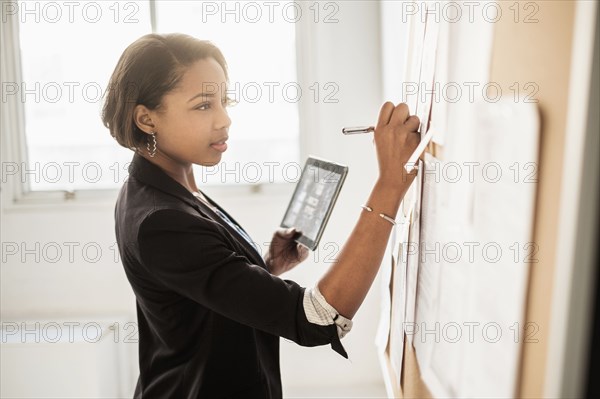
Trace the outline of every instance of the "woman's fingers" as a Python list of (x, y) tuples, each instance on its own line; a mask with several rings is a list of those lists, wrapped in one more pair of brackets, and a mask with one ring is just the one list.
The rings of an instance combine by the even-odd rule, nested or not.
[(406, 121), (409, 115), (409, 111), (408, 106), (404, 103), (400, 103), (394, 109), (389, 123), (395, 126), (402, 126)]
[(288, 228), (279, 228), (275, 231), (275, 235), (284, 238), (288, 238), (292, 236), (298, 232), (298, 231), (295, 227), (292, 227)]
[(280, 256), (282, 255), (286, 258), (290, 257), (295, 260), (298, 257), (293, 253), (297, 250), (296, 245), (294, 238), (302, 234), (302, 231), (295, 227), (288, 228), (278, 228), (275, 232), (271, 245), (270, 250), (273, 256)]
[(297, 245), (297, 249), (299, 256), (299, 258), (301, 262), (308, 258), (309, 252), (308, 248), (303, 245), (299, 243)]
[(380, 112), (376, 129), (378, 130), (388, 124), (395, 108), (392, 102), (387, 101), (389, 102), (384, 103), (380, 111)]
[(418, 117), (414, 115), (413, 115), (408, 118), (404, 124), (411, 132), (415, 132), (417, 131), (420, 124), (420, 121)]

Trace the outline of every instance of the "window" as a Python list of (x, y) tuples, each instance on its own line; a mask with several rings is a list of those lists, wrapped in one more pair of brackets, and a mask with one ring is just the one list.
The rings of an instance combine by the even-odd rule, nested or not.
[(230, 78), (229, 95), (240, 102), (228, 110), (232, 121), (229, 134), (228, 149), (224, 154), (221, 163), (213, 167), (194, 166), (196, 180), (200, 183), (246, 183), (284, 181), (298, 177), (299, 142), (298, 102), (302, 91), (297, 82), (295, 22), (296, 5), (289, 1), (270, 2), (156, 1), (156, 21), (158, 33), (181, 32), (200, 38), (210, 40), (221, 49), (228, 63)]
[[(152, 31), (160, 33), (180, 32), (212, 41), (223, 51), (229, 65), (230, 81), (229, 94), (240, 102), (229, 110), (232, 122), (228, 149), (219, 165), (209, 168), (194, 166), (196, 179), (201, 184), (229, 184), (285, 181), (282, 169), (286, 163), (297, 162), (299, 158), (298, 101), (301, 94), (296, 75), (294, 7), (285, 2), (269, 2), (269, 7), (257, 2), (252, 10), (244, 2), (148, 1), (113, 1), (36, 2), (20, 1), (3, 4), (2, 18), (18, 24), (19, 42), (15, 53), (20, 56), (21, 76), (12, 82), (3, 82), (3, 101), (11, 100), (23, 108), (27, 160), (21, 163), (26, 191), (117, 189), (127, 177), (127, 165), (134, 153), (117, 144), (102, 124), (100, 118), (102, 96), (119, 57), (126, 46), (141, 36)], [(267, 8), (276, 12), (269, 17)]]
[(19, 1), (14, 15), (2, 15), (19, 22), (19, 32), (21, 67), (21, 81), (14, 83), (14, 87), (5, 88), (5, 96), (12, 92), (24, 109), (27, 162), (23, 161), (21, 170), (30, 191), (103, 189), (119, 187), (127, 170), (123, 168), (131, 158), (131, 151), (119, 146), (104, 127), (100, 119), (103, 92), (120, 55), (128, 44), (151, 30), (149, 6), (144, 2), (39, 2)]

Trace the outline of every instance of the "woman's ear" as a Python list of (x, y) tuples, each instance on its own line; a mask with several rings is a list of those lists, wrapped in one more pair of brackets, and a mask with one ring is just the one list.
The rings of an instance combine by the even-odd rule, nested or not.
[(155, 125), (152, 120), (151, 116), (151, 112), (145, 105), (138, 104), (134, 109), (134, 121), (138, 128), (148, 134), (149, 134), (155, 130)]

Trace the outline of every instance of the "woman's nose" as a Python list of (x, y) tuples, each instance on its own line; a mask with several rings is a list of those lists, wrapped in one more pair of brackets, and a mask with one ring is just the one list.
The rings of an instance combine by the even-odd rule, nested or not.
[(226, 129), (230, 127), (232, 121), (228, 114), (227, 109), (224, 105), (220, 107), (220, 111), (218, 114), (218, 119), (216, 120), (216, 124), (218, 129)]

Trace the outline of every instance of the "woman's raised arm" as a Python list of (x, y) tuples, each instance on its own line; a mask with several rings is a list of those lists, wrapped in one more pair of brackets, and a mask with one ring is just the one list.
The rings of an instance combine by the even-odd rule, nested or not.
[(319, 281), (317, 285), (324, 298), (343, 316), (350, 319), (354, 316), (367, 294), (376, 276), (384, 254), (393, 224), (378, 215), (383, 214), (395, 220), (402, 199), (416, 176), (416, 171), (408, 174), (404, 167), (410, 156), (419, 143), (419, 135), (417, 131), (420, 122), (416, 116), (410, 116), (407, 105), (402, 103), (395, 107), (391, 102), (386, 102), (382, 107), (374, 134), (379, 170), (379, 176), (373, 187), (366, 204), (372, 211), (363, 210), (356, 224), (337, 259)]

